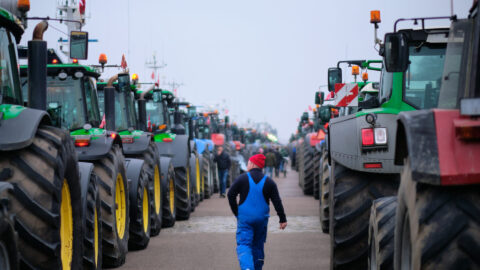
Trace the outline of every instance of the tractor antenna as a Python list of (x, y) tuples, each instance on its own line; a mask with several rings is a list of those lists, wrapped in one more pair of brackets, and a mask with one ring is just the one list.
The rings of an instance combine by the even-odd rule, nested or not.
[(156, 58), (156, 54), (154, 53), (151, 61), (146, 61), (145, 66), (146, 64), (146, 67), (151, 69), (153, 70), (152, 79), (155, 80), (155, 76), (157, 77), (157, 81), (159, 81), (159, 74), (158, 70), (159, 70), (166, 67), (168, 65), (162, 61), (161, 65), (157, 60)]

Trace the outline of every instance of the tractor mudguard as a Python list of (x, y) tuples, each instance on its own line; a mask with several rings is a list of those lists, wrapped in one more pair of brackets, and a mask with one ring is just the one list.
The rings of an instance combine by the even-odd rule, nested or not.
[(202, 155), (205, 150), (207, 150), (208, 145), (207, 144), (205, 141), (198, 139), (194, 139), (195, 145), (196, 143), (196, 148), (199, 155)]
[(420, 110), (418, 111), (400, 112), (398, 122), (398, 129), (396, 139), (395, 164), (403, 165), (404, 159), (408, 156), (412, 173), (412, 180), (435, 185), (441, 185), (439, 160), (434, 112), (431, 110)]
[(172, 163), (175, 168), (181, 167), (185, 167), (188, 165), (187, 162), (190, 154), (189, 145), (189, 139), (187, 135), (176, 135), (175, 139), (170, 142), (166, 142), (162, 141), (160, 142), (156, 142), (161, 156), (166, 156), (172, 158)]
[(144, 133), (139, 136), (139, 138), (135, 138), (133, 143), (124, 143), (123, 146), (123, 150), (124, 154), (129, 155), (138, 155), (144, 153), (148, 149), (150, 141), (152, 140), (152, 138), (151, 134), (145, 133)]
[(108, 154), (114, 143), (121, 143), (118, 135), (114, 140), (111, 136), (101, 136), (100, 138), (90, 141), (90, 145), (83, 147), (75, 147), (79, 161), (91, 161), (98, 160), (102, 158)]
[(171, 159), (170, 157), (162, 156), (160, 158), (160, 170), (162, 183), (166, 183), (168, 175), (168, 171), (170, 163), (171, 163)]
[(80, 175), (80, 179), (81, 197), (83, 203), (87, 198), (88, 191), (88, 187), (90, 180), (90, 179), (94, 166), (92, 163), (86, 162), (79, 162), (78, 165)]
[[(364, 116), (357, 117), (353, 114), (336, 118), (330, 120), (328, 135), (328, 144), (330, 159), (352, 170), (376, 173), (399, 173), (403, 167), (394, 164), (395, 145), (395, 141), (397, 129), (397, 121), (398, 115), (394, 114), (376, 114), (377, 118), (375, 123), (375, 127), (380, 127), (387, 128), (387, 145), (383, 147), (366, 149), (362, 147), (362, 129), (373, 127), (367, 123)], [(365, 168), (366, 164), (371, 163), (381, 163), (381, 168)]]
[(16, 117), (2, 120), (0, 117), (0, 151), (11, 151), (25, 148), (32, 143), (38, 128), (39, 124), (50, 124), (50, 119), (48, 114), (44, 111), (28, 108), (24, 108), (20, 106), (15, 106), (23, 109)]
[[(138, 189), (137, 188), (139, 179), (142, 172), (143, 164), (144, 164), (144, 160), (132, 158), (125, 158), (126, 172), (126, 176), (128, 180), (129, 188), (129, 195), (130, 201), (136, 201)], [(130, 205), (134, 207), (135, 209), (136, 205), (130, 204)]]
[(210, 152), (214, 150), (214, 144), (212, 140), (206, 139), (201, 140), (205, 142), (208, 144), (208, 149)]

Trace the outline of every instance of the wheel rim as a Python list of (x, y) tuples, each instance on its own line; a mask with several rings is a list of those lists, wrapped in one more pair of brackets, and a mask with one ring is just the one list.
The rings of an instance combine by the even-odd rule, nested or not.
[(160, 179), (160, 175), (159, 171), (158, 166), (155, 166), (154, 171), (154, 191), (155, 211), (157, 215), (161, 212), (160, 211), (161, 205), (160, 206), (161, 200), (161, 190)]
[(170, 208), (172, 215), (174, 212), (174, 207), (175, 195), (174, 186), (174, 182), (173, 178), (170, 178), (169, 189), (169, 194), (170, 192), (169, 200)]
[(73, 252), (73, 214), (71, 202), (71, 197), (69, 187), (66, 179), (64, 179), (62, 189), (62, 193), (60, 209), (60, 231), (61, 251), (61, 255), (62, 269), (71, 269), (71, 265)]
[(98, 221), (97, 210), (95, 206), (94, 211), (94, 244), (95, 266), (98, 266), (99, 244), (99, 238)]
[(369, 234), (373, 236), (370, 239), (370, 269), (373, 270), (377, 270), (377, 267), (376, 262), (377, 264), (376, 257), (376, 244), (374, 240), (373, 233), (372, 231), (371, 233)]
[(401, 257), (401, 270), (407, 270), (411, 269), (411, 254), (410, 231), (408, 214), (406, 211), (402, 230)]
[(143, 211), (142, 209), (143, 215), (143, 222), (144, 232), (146, 233), (148, 229), (149, 219), (148, 202), (148, 197), (147, 190), (144, 186), (143, 193)]
[(126, 210), (125, 189), (123, 183), (123, 178), (120, 173), (118, 173), (116, 181), (115, 196), (116, 212), (115, 210), (116, 218), (116, 222), (117, 234), (120, 239), (123, 239), (125, 233), (126, 221)]
[(0, 269), (10, 269), (10, 264), (9, 259), (8, 252), (3, 242), (0, 242)]
[(199, 161), (197, 157), (196, 160), (196, 182), (197, 188), (196, 186), (197, 194), (200, 194), (201, 193), (200, 178), (200, 170)]

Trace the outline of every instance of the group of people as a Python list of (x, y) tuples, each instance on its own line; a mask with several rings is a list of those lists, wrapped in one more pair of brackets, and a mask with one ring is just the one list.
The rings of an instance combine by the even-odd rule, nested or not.
[[(282, 202), (276, 183), (272, 180), (274, 167), (278, 178), (279, 171), (285, 171), (284, 157), (288, 154), (283, 155), (280, 149), (268, 149), (265, 156), (261, 153), (252, 156), (248, 161), (247, 168), (247, 172), (237, 177), (232, 184), (228, 192), (228, 199), (230, 207), (237, 220), (237, 227), (236, 238), (237, 246), (236, 250), (241, 270), (261, 270), (264, 263), (264, 245), (267, 236), (269, 215), (270, 211), (269, 204), (271, 201), (279, 218), (279, 228), (283, 230), (287, 227), (287, 221)], [(226, 181), (231, 163), (230, 157), (224, 150), (222, 146), (219, 146), (215, 154), (214, 161), (217, 163), (220, 181), (220, 197), (225, 198)], [(262, 173), (265, 167), (267, 174)]]

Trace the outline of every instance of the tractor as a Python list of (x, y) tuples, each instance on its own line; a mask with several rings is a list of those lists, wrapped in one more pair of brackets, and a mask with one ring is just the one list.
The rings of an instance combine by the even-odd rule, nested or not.
[[(373, 96), (373, 101), (369, 101), (366, 108), (359, 108), (357, 112), (331, 119), (329, 123), (327, 142), (328, 160), (331, 167), (329, 181), (329, 230), (331, 242), (331, 269), (353, 269), (366, 268), (368, 264), (368, 223), (373, 200), (383, 197), (396, 195), (402, 167), (394, 162), (399, 112), (435, 107), (441, 83), (448, 33), (448, 29), (443, 28), (427, 29), (423, 23), (421, 29), (407, 29), (399, 30), (406, 38), (409, 55), (405, 61), (410, 63), (409, 68), (406, 72), (388, 72), (383, 64), (378, 96)], [(375, 33), (380, 21), (379, 10), (371, 13), (371, 21), (375, 26)], [(329, 70), (329, 82), (339, 82), (339, 71)], [(384, 44), (380, 44), (380, 54), (391, 50)], [(427, 19), (416, 18), (423, 22)], [(375, 34), (376, 43), (380, 42)]]

